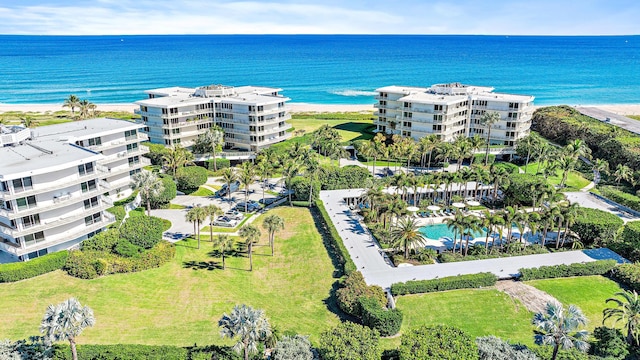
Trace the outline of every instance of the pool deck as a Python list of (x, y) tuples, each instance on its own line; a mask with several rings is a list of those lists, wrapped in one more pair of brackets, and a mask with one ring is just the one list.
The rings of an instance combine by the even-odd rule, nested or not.
[(520, 268), (524, 268), (588, 262), (605, 259), (614, 259), (620, 262), (626, 261), (614, 252), (607, 249), (601, 249), (577, 251), (569, 251), (545, 254), (518, 256), (501, 258), (415, 266), (395, 267), (386, 256), (367, 228), (360, 221), (359, 216), (351, 211), (344, 199), (360, 196), (364, 190), (360, 189), (321, 191), (320, 198), (358, 270), (362, 273), (368, 285), (378, 285), (386, 289), (390, 287), (392, 283), (405, 282), (411, 280), (425, 280), (457, 275), (490, 272), (501, 278), (511, 278), (517, 276)]

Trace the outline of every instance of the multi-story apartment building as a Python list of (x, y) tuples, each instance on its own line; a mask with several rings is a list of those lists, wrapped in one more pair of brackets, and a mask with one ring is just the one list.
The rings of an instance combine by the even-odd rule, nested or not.
[(289, 99), (279, 94), (282, 89), (250, 86), (236, 87), (214, 85), (198, 88), (171, 87), (146, 91), (148, 99), (135, 102), (141, 107), (136, 112), (141, 116), (140, 123), (144, 125), (151, 142), (169, 146), (180, 144), (185, 147), (192, 146), (198, 136), (215, 124), (224, 130), (225, 149), (245, 151), (257, 151), (275, 143), (283, 141), (291, 136), (286, 130), (292, 126), (285, 121), (290, 119), (286, 103)]
[[(148, 150), (140, 144), (147, 136), (139, 133), (141, 125), (126, 121), (102, 118), (42, 127), (33, 130), (30, 138), (11, 143), (0, 148), (0, 255), (0, 261), (27, 260), (52, 252), (76, 246), (83, 240), (96, 234), (115, 221), (115, 217), (104, 210), (113, 205), (113, 197), (130, 193), (131, 176), (149, 162), (140, 156)], [(25, 130), (16, 128), (14, 133), (18, 134)]]
[(533, 96), (494, 93), (491, 87), (472, 86), (455, 83), (433, 85), (429, 88), (413, 87), (389, 86), (377, 89), (376, 119), (374, 121), (378, 131), (412, 137), (416, 140), (430, 134), (434, 134), (444, 141), (452, 141), (457, 137), (479, 135), (485, 138), (488, 128), (479, 121), (486, 112), (497, 112), (501, 119), (491, 127), (490, 143), (511, 146), (519, 139), (528, 135), (533, 111)]

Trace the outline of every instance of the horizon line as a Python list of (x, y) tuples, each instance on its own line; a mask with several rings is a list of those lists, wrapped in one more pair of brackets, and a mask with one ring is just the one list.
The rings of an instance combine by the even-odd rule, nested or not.
[(215, 33), (178, 33), (154, 34), (150, 33), (146, 34), (20, 34), (2, 33), (0, 36), (75, 36), (79, 37), (98, 36), (110, 36), (114, 37), (123, 36), (476, 36), (480, 37), (484, 36), (491, 37), (622, 37), (626, 36), (635, 37), (640, 36), (640, 34), (432, 34), (404, 33), (355, 33), (351, 34), (347, 33), (293, 33), (289, 34), (283, 33), (235, 33), (231, 34)]

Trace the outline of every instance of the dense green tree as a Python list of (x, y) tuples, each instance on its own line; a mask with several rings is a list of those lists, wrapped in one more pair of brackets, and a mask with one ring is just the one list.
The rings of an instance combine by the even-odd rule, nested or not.
[(469, 335), (462, 330), (446, 325), (438, 325), (431, 327), (423, 326), (405, 333), (401, 337), (401, 344), (399, 349), (400, 355), (400, 360), (419, 360), (428, 359), (451, 360), (473, 360), (479, 358), (477, 345)]
[(69, 341), (73, 360), (78, 360), (76, 345), (76, 339), (86, 327), (92, 327), (95, 323), (95, 318), (92, 309), (87, 306), (81, 306), (80, 302), (74, 298), (70, 298), (57, 305), (49, 305), (41, 321), (40, 330), (50, 342)]
[(610, 360), (621, 360), (626, 359), (629, 354), (628, 344), (625, 340), (625, 337), (619, 329), (610, 328), (602, 326), (594, 329), (593, 335), (596, 340), (593, 345), (593, 351), (594, 355)]
[(377, 331), (364, 326), (347, 321), (332, 329), (323, 332), (320, 337), (320, 344), (318, 350), (323, 360), (380, 360), (382, 352), (379, 346), (379, 335)]

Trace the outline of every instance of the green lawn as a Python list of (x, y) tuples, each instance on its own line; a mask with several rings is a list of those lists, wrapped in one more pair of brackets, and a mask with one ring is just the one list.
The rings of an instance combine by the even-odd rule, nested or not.
[[(578, 191), (589, 184), (590, 180), (584, 178), (578, 171), (572, 171), (568, 174), (566, 182), (566, 186), (562, 191)], [(562, 170), (557, 170), (555, 176), (549, 177), (547, 178), (550, 184), (557, 185), (561, 182), (563, 173)], [(524, 171), (526, 167), (526, 169), (528, 174), (535, 174), (538, 168), (538, 163), (534, 162), (525, 167), (525, 166), (519, 167)]]
[[(532, 314), (520, 303), (513, 300), (504, 293), (491, 288), (481, 290), (460, 290), (425, 294), (400, 296), (397, 300), (397, 307), (402, 310), (404, 317), (402, 332), (424, 325), (447, 324), (465, 330), (473, 337), (490, 335), (494, 335), (514, 342), (518, 342), (528, 345), (533, 345), (533, 328), (531, 324)], [(399, 343), (399, 339), (385, 339), (387, 349), (391, 343)]]
[(292, 114), (292, 118), (288, 121), (293, 127), (294, 131), (303, 130), (305, 134), (310, 133), (317, 129), (323, 125), (327, 124), (337, 129), (342, 138), (342, 142), (349, 142), (354, 140), (371, 139), (373, 135), (372, 131), (373, 121), (371, 112), (347, 112), (345, 113), (296, 113)]
[[(245, 216), (241, 222), (235, 227), (229, 227), (213, 226), (213, 232), (230, 233), (232, 233), (238, 231), (241, 226), (251, 217), (255, 214), (251, 213), (245, 213)], [(202, 228), (201, 229), (201, 236), (204, 240), (204, 238), (209, 239), (210, 227), (211, 226), (206, 226)]]
[(211, 190), (202, 186), (200, 186), (197, 190), (191, 193), (190, 193), (186, 195), (194, 196), (198, 196), (205, 197), (214, 196), (215, 192), (214, 192)]
[(592, 330), (596, 327), (601, 326), (603, 317), (602, 314), (603, 309), (607, 307), (605, 303), (606, 299), (612, 297), (616, 292), (621, 291), (619, 284), (602, 276), (585, 276), (583, 277), (578, 277), (529, 281), (528, 284), (548, 293), (567, 306), (571, 304), (577, 305), (585, 314), (589, 318), (588, 329)]
[[(268, 318), (283, 332), (289, 330), (303, 334), (310, 334), (312, 342), (317, 343), (320, 332), (339, 323), (338, 317), (329, 310), (326, 303), (332, 287), (334, 268), (307, 209), (282, 207), (271, 211), (285, 218), (287, 228), (276, 235), (276, 257), (266, 256), (269, 251), (268, 246), (255, 246), (254, 271), (248, 272), (249, 260), (242, 256), (227, 258), (227, 270), (212, 269), (220, 264), (220, 258), (212, 256), (212, 244), (204, 241), (200, 250), (195, 250), (195, 241), (178, 243), (176, 259), (160, 268), (137, 273), (112, 275), (92, 280), (79, 280), (59, 271), (15, 283), (0, 284), (0, 290), (3, 306), (0, 328), (1, 338), (19, 339), (38, 334), (39, 323), (47, 306), (73, 296), (93, 309), (96, 317), (96, 325), (84, 331), (78, 339), (79, 343), (97, 343), (108, 344), (125, 343), (183, 345), (223, 344), (216, 323), (224, 312), (230, 312), (234, 305), (243, 303), (265, 310)], [(260, 244), (267, 244), (267, 234), (263, 233)]]
[(627, 117), (637, 120), (640, 120), (640, 115), (627, 115)]

